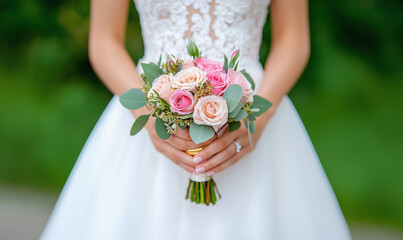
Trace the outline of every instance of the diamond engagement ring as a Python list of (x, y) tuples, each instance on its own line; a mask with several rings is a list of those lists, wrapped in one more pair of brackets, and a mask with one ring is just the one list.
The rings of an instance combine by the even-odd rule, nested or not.
[(236, 152), (239, 153), (241, 151), (242, 147), (239, 143), (234, 141), (233, 143), (236, 147)]

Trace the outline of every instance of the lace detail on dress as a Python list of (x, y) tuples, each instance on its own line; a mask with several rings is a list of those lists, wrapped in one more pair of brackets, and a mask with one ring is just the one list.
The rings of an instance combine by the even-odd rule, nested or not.
[(253, 65), (259, 64), (259, 50), (261, 42), (263, 26), (266, 20), (270, 0), (168, 0), (164, 1), (158, 0), (134, 0), (139, 13), (145, 49), (145, 54), (141, 61), (145, 62), (158, 60), (160, 53), (165, 57), (169, 52), (179, 57), (188, 57), (186, 50), (187, 40), (189, 37), (193, 38), (206, 56), (213, 59), (222, 61), (224, 53), (228, 55), (233, 51), (235, 47), (240, 49), (241, 57), (240, 67), (246, 67)]

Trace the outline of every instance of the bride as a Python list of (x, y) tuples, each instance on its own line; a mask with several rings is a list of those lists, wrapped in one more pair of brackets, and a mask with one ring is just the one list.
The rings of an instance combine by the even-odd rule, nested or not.
[[(135, 137), (128, 136), (135, 117), (146, 113), (146, 108), (130, 112), (120, 105), (118, 96), (131, 88), (140, 88), (143, 82), (139, 76), (142, 68), (137, 68), (125, 48), (125, 32), (129, 0), (91, 0), (89, 52), (90, 60), (97, 75), (115, 95), (102, 115), (86, 143), (67, 181), (41, 238), (43, 240), (83, 239), (87, 240), (164, 239), (180, 240), (193, 239), (279, 239), (339, 240), (351, 239), (347, 226), (334, 194), (303, 125), (287, 94), (300, 76), (309, 58), (310, 47), (307, 0), (261, 0), (134, 0), (140, 16), (145, 53), (137, 65), (143, 62), (158, 61), (161, 52), (163, 59), (168, 52), (180, 57), (187, 57), (186, 50), (187, 39), (191, 36), (208, 58), (221, 61), (224, 54), (230, 54), (234, 46), (240, 48), (241, 58), (239, 69), (245, 68), (256, 81), (258, 94), (274, 103), (271, 109), (256, 120), (256, 132), (253, 136), (254, 150), (250, 148), (247, 130), (243, 127), (232, 133), (225, 128), (214, 139), (197, 146), (191, 140), (187, 130), (178, 131), (167, 140), (160, 139), (155, 133), (152, 121)], [(223, 197), (213, 206), (196, 205), (184, 199), (189, 173), (193, 172), (213, 174)], [(272, 36), (271, 51), (264, 67), (259, 63), (259, 50), (262, 37), (262, 29), (270, 9)], [(205, 145), (209, 145), (193, 158), (183, 151)], [(238, 143), (242, 149), (237, 152)]]

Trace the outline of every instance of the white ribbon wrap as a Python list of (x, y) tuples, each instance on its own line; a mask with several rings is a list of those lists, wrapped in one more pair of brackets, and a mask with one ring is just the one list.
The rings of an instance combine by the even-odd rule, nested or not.
[(206, 182), (212, 179), (212, 176), (208, 176), (206, 173), (202, 173), (198, 174), (199, 173), (195, 173), (191, 174), (191, 175), (190, 179), (195, 182)]

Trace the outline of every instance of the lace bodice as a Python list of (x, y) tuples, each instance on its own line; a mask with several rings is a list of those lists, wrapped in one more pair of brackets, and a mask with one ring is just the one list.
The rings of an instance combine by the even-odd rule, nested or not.
[(155, 0), (134, 0), (139, 13), (145, 49), (145, 54), (141, 61), (147, 62), (152, 61), (158, 61), (161, 52), (164, 58), (169, 52), (179, 57), (188, 57), (186, 51), (187, 39), (190, 37), (194, 39), (200, 49), (209, 58), (222, 61), (224, 53), (230, 55), (235, 47), (240, 49), (241, 58), (240, 67), (246, 67), (251, 64), (259, 64), (259, 50), (261, 42), (263, 26), (266, 20), (270, 0)]

